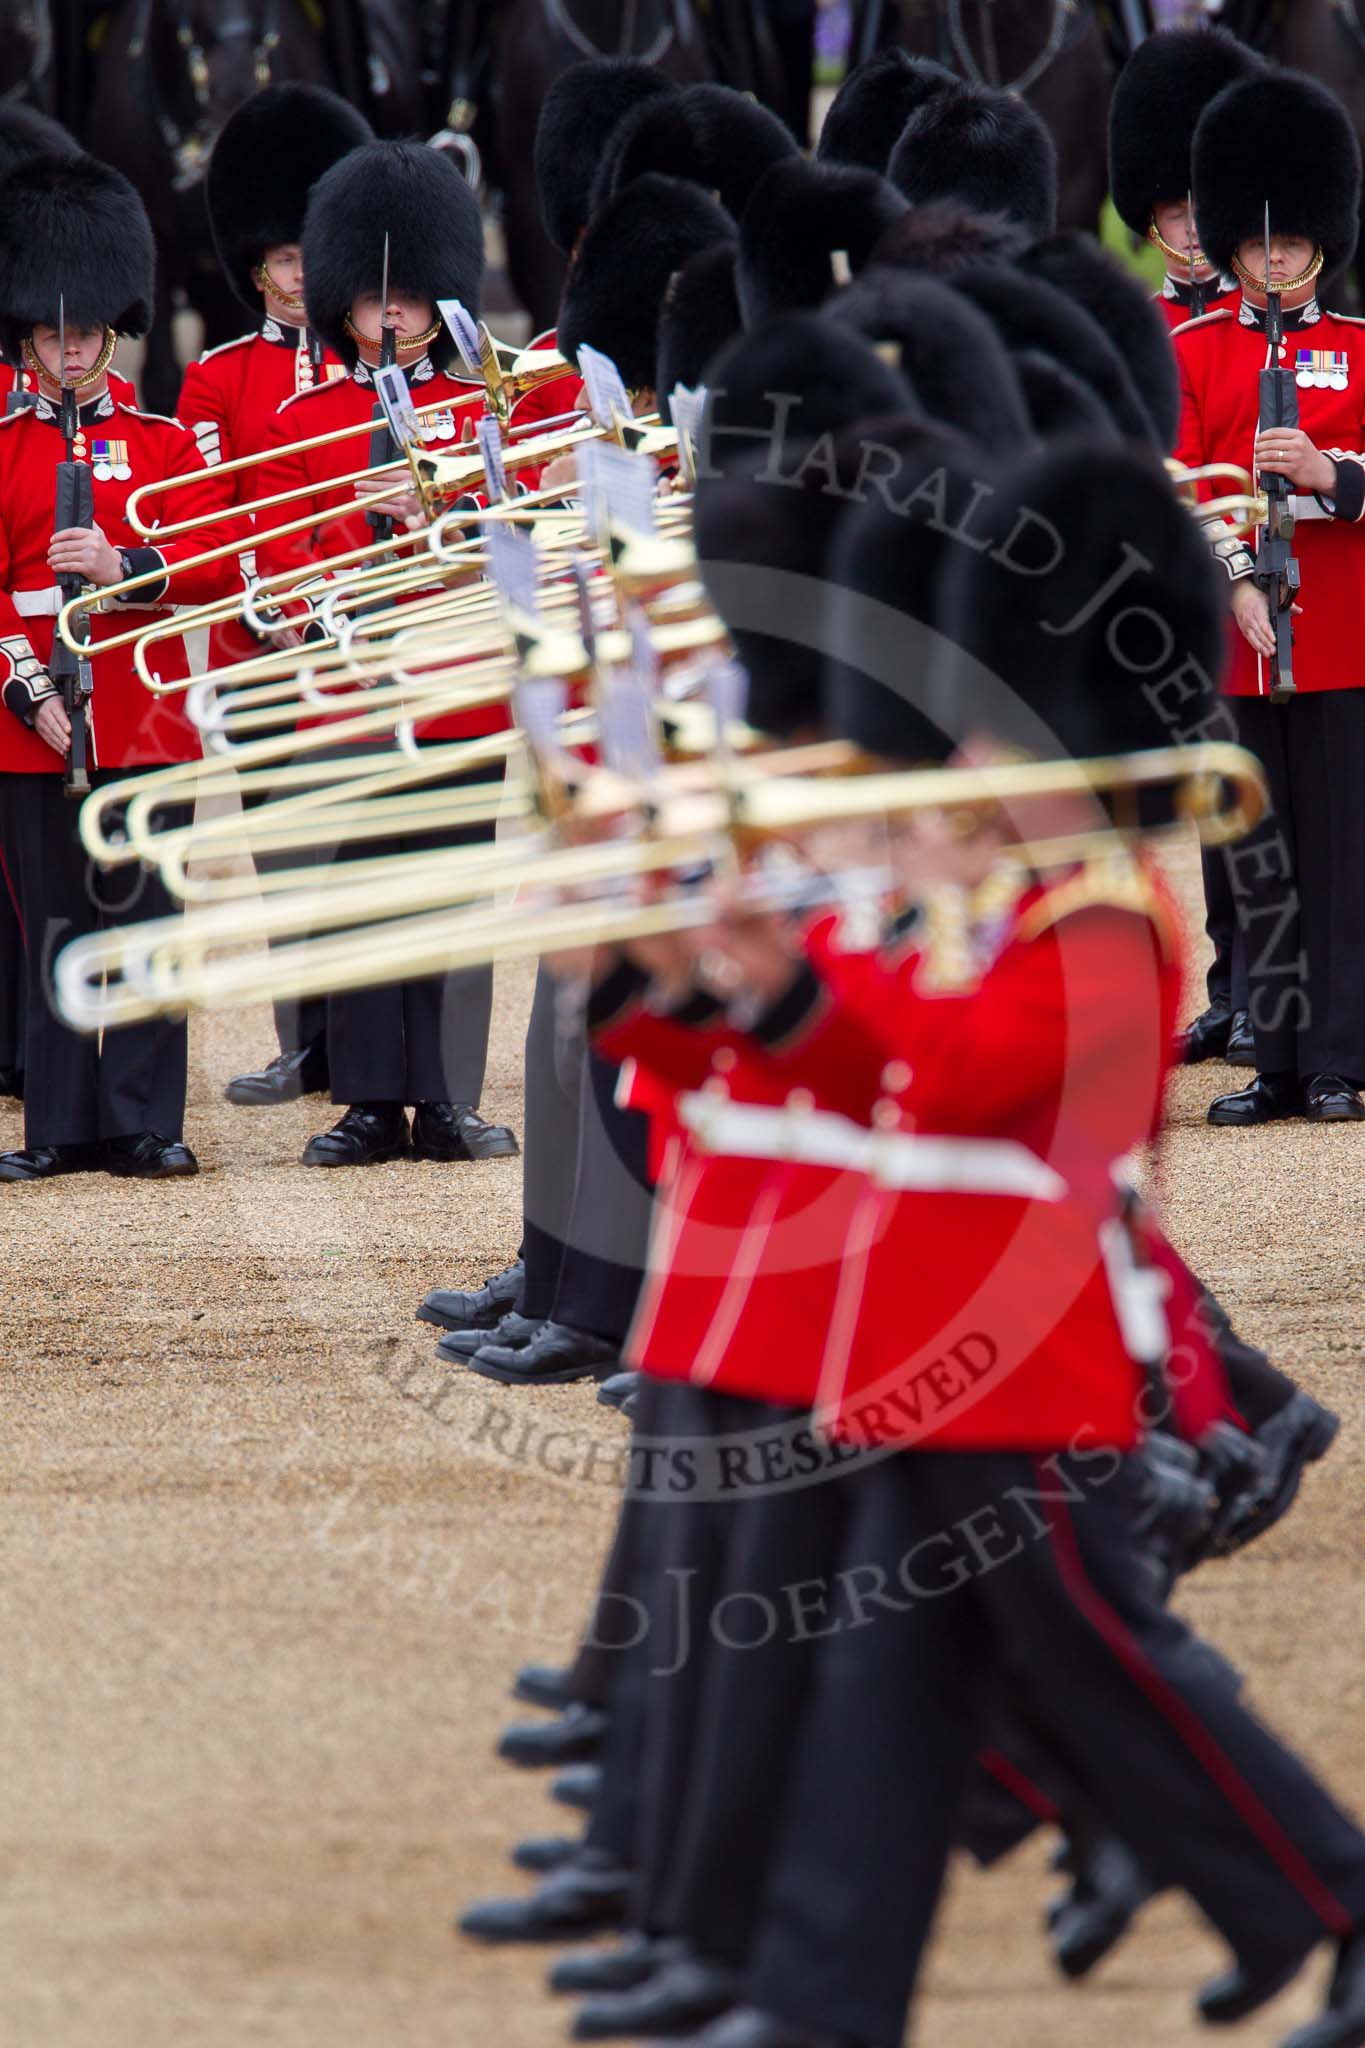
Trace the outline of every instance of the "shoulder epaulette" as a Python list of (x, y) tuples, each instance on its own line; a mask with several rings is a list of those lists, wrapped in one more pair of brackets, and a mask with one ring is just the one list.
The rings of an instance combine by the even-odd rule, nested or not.
[(10, 412), (0, 413), (0, 425), (8, 425), (33, 410), (31, 406), (21, 406)]
[(1197, 330), (1207, 328), (1217, 323), (1233, 319), (1235, 315), (1231, 307), (1222, 307), (1210, 311), (1202, 315), (1182, 323), (1172, 329), (1172, 338)]
[(180, 432), (188, 434), (193, 431), (184, 422), (171, 416), (158, 414), (140, 409), (122, 401), (116, 401), (116, 410), (129, 416), (145, 421), (173, 426)]
[(1365, 315), (1352, 315), (1334, 310), (1323, 314), (1325, 318), (1347, 324), (1365, 325)]
[(344, 381), (348, 381), (349, 373), (347, 377), (332, 378), (292, 394), (285, 398), (277, 408), (277, 415), (298, 404), (335, 388)]
[(248, 345), (258, 338), (259, 330), (253, 330), (203, 351), (197, 360), (201, 363), (205, 363), (226, 352)]
[(1164, 953), (1173, 953), (1175, 942), (1167, 905), (1143, 867), (1123, 853), (1088, 860), (1079, 872), (1047, 890), (1026, 909), (1017, 926), (1017, 937), (1026, 942), (1042, 937), (1066, 918), (1092, 908), (1118, 909), (1144, 917), (1156, 928)]

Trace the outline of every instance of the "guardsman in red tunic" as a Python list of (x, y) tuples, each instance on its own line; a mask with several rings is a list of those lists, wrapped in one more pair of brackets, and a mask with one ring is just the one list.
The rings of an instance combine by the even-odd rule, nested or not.
[[(193, 430), (210, 467), (261, 451), (285, 400), (345, 371), (345, 366), (312, 335), (305, 318), (300, 240), (309, 191), (317, 178), (346, 152), (371, 138), (368, 124), (358, 112), (323, 87), (282, 83), (259, 90), (233, 113), (216, 138), (206, 177), (207, 208), (220, 262), (233, 292), (258, 323), (250, 332), (206, 352), (186, 370), (176, 413)], [(274, 1104), (326, 1087), (325, 1003), (316, 997), (274, 1004), (279, 1053), (263, 1070), (234, 1078), (225, 1090), (228, 1101), (247, 1105)], [(260, 653), (259, 641), (242, 621), (210, 629), (207, 666), (215, 669)], [(225, 481), (230, 503), (241, 504), (257, 494), (258, 472), (247, 470)], [(242, 561), (244, 578), (252, 569), (249, 556)]]
[[(396, 354), (417, 408), (436, 407), (421, 429), (430, 444), (452, 446), (482, 413), (482, 389), (449, 374), (455, 346), (436, 307), (439, 300), (454, 297), (477, 316), (483, 267), (482, 225), (474, 196), (448, 157), (414, 144), (375, 141), (349, 153), (314, 185), (302, 238), (309, 325), (347, 366), (348, 374), (285, 402), (273, 430), (279, 454), (259, 472), (259, 495), (312, 484), (317, 511), (353, 502), (350, 514), (274, 540), (262, 525), (256, 560), (261, 575), (310, 567), (325, 571), (329, 558), (372, 541), (363, 486), (335, 485), (336, 478), (365, 467), (369, 444), (364, 432), (320, 448), (303, 444), (340, 427), (368, 425), (375, 412), (374, 374), (387, 326), (396, 335)], [(327, 1038), (332, 1101), (346, 1109), (336, 1126), (308, 1142), (303, 1160), (318, 1166), (360, 1165), (406, 1156), (452, 1161), (507, 1155), (517, 1149), (512, 1133), (479, 1118), (492, 994), (491, 969), (473, 969), (328, 998)], [(506, 714), (496, 705), (417, 722), (418, 739), (451, 740), (499, 731)], [(492, 836), (491, 827), (392, 842), (395, 852)], [(385, 503), (399, 521), (417, 522), (417, 504), (404, 492)], [(380, 300), (386, 236), (389, 250), (388, 302)]]
[[(105, 586), (173, 565), (223, 536), (213, 527), (158, 548), (143, 543), (126, 521), (125, 504), (139, 484), (205, 470), (188, 428), (115, 402), (105, 376), (118, 332), (142, 334), (151, 318), (152, 238), (140, 200), (121, 175), (84, 157), (30, 160), (0, 188), (0, 299), (5, 354), (34, 378), (39, 403), (0, 424), (0, 764), (5, 860), (23, 922), (29, 966), (26, 1029), (25, 1149), (0, 1159), (0, 1178), (23, 1181), (91, 1167), (150, 1179), (194, 1173), (197, 1162), (182, 1141), (186, 1063), (185, 1022), (164, 1020), (111, 1030), (100, 1041), (71, 1031), (56, 1015), (50, 995), (52, 953), (70, 938), (108, 925), (170, 913), (170, 902), (156, 878), (103, 875), (88, 862), (77, 835), (77, 808), (62, 788), (71, 725), (47, 670), (60, 600), (58, 573)], [(194, 758), (200, 746), (179, 699), (150, 697), (124, 648), (101, 656), (101, 641), (183, 603), (209, 601), (227, 588), (231, 569), (222, 563), (188, 573), (172, 587), (167, 575), (93, 617), (93, 697), (86, 717), (95, 782), (134, 768)], [(60, 415), (62, 380), (75, 387), (79, 411), (73, 453), (93, 469), (94, 526), (53, 533), (55, 467), (66, 455)], [(186, 517), (207, 517), (220, 501), (206, 474), (204, 486), (180, 494)], [(182, 643), (172, 641), (166, 674), (186, 674)], [(64, 312), (66, 359), (61, 361), (57, 329)]]
[[(1271, 702), (1273, 642), (1265, 597), (1253, 574), (1255, 547), (1216, 525), (1210, 537), (1228, 579), (1235, 629), (1223, 719), (1266, 766), (1274, 808), (1255, 835), (1226, 855), (1247, 953), (1257, 1076), (1247, 1089), (1218, 1097), (1207, 1112), (1212, 1123), (1245, 1125), (1288, 1117), (1337, 1122), (1365, 1117), (1358, 1090), (1365, 1077), (1365, 817), (1358, 799), (1365, 768), (1365, 684), (1357, 654), (1365, 624), (1365, 323), (1320, 308), (1314, 280), (1345, 265), (1357, 241), (1361, 155), (1340, 102), (1306, 77), (1285, 73), (1243, 81), (1215, 99), (1201, 121), (1194, 146), (1194, 192), (1202, 243), (1213, 262), (1235, 268), (1243, 284), (1242, 302), (1187, 325), (1176, 337), (1185, 413), (1178, 453), (1189, 464), (1222, 461), (1288, 477), (1301, 582), (1293, 624), (1294, 697)], [(1267, 366), (1264, 230), (1269, 205), (1272, 283), (1284, 313), (1278, 367), (1295, 372), (1300, 425), (1258, 432), (1260, 371)]]
[[(1161, 251), (1166, 268), (1157, 300), (1172, 332), (1192, 318), (1240, 304), (1236, 275), (1217, 273), (1201, 251), (1191, 209), (1193, 135), (1203, 111), (1219, 91), (1265, 68), (1251, 50), (1223, 29), (1201, 28), (1154, 33), (1138, 46), (1116, 81), (1109, 121), (1110, 182), (1115, 208), (1134, 236), (1149, 240)], [(1245, 947), (1240, 942), (1227, 861), (1220, 852), (1206, 852), (1202, 860), (1209, 937), (1215, 950), (1208, 971), (1208, 1006), (1186, 1030), (1182, 1046), (1187, 1064), (1218, 1056), (1243, 1066), (1255, 1063), (1247, 1007)]]
[[(1228, 2024), (1273, 1998), (1325, 1938), (1339, 1945), (1329, 2010), (1294, 2040), (1302, 2048), (1360, 2048), (1365, 2038), (1365, 1837), (1301, 1763), (1240, 1704), (1237, 1678), (1161, 1605), (1135, 1550), (1145, 1383), (1160, 1366), (1161, 1323), (1111, 1192), (1112, 1147), (1158, 1119), (1180, 960), (1161, 897), (1127, 851), (1040, 876), (975, 993), (942, 996), (912, 958), (888, 960), (880, 1000), (840, 986), (814, 951), (796, 972), (780, 931), (735, 920), (733, 959), (782, 1032), (755, 1027), (806, 1086), (864, 1159), (868, 1204), (845, 1243), (845, 1288), (831, 1323), (827, 1423), (837, 1440), (899, 1451), (861, 1466), (843, 1562), (818, 1605), (819, 1661), (741, 2006), (697, 2037), (698, 2048), (876, 2048), (900, 2040), (973, 1761), (998, 1687), (1020, 1702), (1107, 1822), (1151, 1869), (1185, 1890), (1230, 1943), (1234, 1965), (1199, 1996), (1204, 2020)], [(1162, 685), (1218, 666), (1218, 596), (1159, 470), (1121, 456), (1107, 497), (1086, 494), (1084, 449), (1002, 474), (988, 527), (1000, 545), (949, 564), (939, 628), (969, 659), (933, 667), (920, 708), (976, 762), (1125, 753), (1165, 741)], [(1094, 803), (1061, 796), (1011, 806), (1005, 830), (1036, 842), (1094, 828)], [(1064, 545), (1051, 573), (1036, 553), (1027, 583), (1008, 539), (1010, 516), (1025, 510)], [(858, 1571), (886, 1596), (880, 1614), (849, 1609), (846, 1574)], [(890, 730), (906, 683), (887, 671)], [(956, 856), (931, 844), (929, 873)]]

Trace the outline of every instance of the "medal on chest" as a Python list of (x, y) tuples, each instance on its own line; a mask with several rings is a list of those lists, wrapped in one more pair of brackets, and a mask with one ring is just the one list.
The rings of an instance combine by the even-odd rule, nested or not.
[(1300, 389), (1317, 389), (1344, 392), (1349, 385), (1349, 360), (1346, 351), (1299, 349), (1296, 353), (1296, 383)]
[(453, 412), (449, 410), (442, 410), (421, 421), (419, 431), (423, 443), (446, 442), (455, 439), (457, 430)]
[(113, 480), (126, 481), (131, 480), (132, 470), (129, 460), (128, 444), (120, 440), (94, 439), (91, 445), (91, 464), (95, 479), (102, 482)]

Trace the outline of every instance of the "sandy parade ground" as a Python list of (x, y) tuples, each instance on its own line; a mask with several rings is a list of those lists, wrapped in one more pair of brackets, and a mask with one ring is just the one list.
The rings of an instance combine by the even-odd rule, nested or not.
[[(537, 1778), (493, 1761), (516, 1664), (569, 1651), (608, 1536), (626, 1425), (595, 1402), (592, 1384), (521, 1394), (438, 1370), (413, 1308), (432, 1284), (476, 1284), (517, 1249), (519, 1162), (318, 1173), (296, 1163), (305, 1137), (331, 1120), (316, 1100), (264, 1112), (225, 1106), (221, 1082), (271, 1050), (265, 1009), (195, 1020), (188, 1132), (205, 1168), (198, 1182), (151, 1185), (94, 1176), (0, 1190), (6, 1302), (0, 1341), (5, 1452), (0, 1713), (0, 2041), (8, 2048), (391, 2048), (538, 2048), (563, 2039), (567, 2013), (543, 1992), (540, 1952), (474, 1950), (450, 1934), (452, 1913), (475, 1895), (528, 1884), (504, 1859), (515, 1836), (574, 1826)], [(1286, 1523), (1239, 1559), (1201, 1570), (1180, 1597), (1202, 1628), (1251, 1673), (1250, 1697), (1365, 1810), (1359, 1520), (1364, 1442), (1360, 1260), (1365, 1130), (1294, 1125), (1244, 1133), (1209, 1129), (1203, 1106), (1229, 1078), (1209, 1065), (1178, 1076), (1159, 1176), (1172, 1235), (1248, 1333), (1343, 1415), (1343, 1436)], [(1189, 1998), (1221, 1950), (1183, 1904), (1162, 1899), (1085, 1990), (1064, 1988), (1047, 1963), (1039, 1925), (1052, 1880), (1038, 1846), (987, 1878), (959, 1870), (916, 2021), (919, 2048), (1089, 2048), (1105, 2038), (1145, 2047), (1196, 2039)], [(501, 972), (485, 1115), (520, 1125), (521, 1044), (531, 972)], [(1326, 1961), (1236, 2038), (1261, 2048), (1310, 2011)], [(0, 1104), (0, 1146), (21, 1143), (18, 1108)]]

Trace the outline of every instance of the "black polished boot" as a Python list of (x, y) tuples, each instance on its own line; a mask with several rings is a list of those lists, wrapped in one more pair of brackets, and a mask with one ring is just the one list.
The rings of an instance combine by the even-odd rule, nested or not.
[(417, 1104), (414, 1114), (412, 1134), (413, 1156), (418, 1159), (446, 1162), (467, 1162), (514, 1155), (519, 1151), (515, 1136), (509, 1127), (487, 1124), (469, 1104), (427, 1101)]
[(1196, 1064), (1225, 1054), (1232, 1023), (1232, 1010), (1228, 998), (1219, 995), (1184, 1031), (1179, 1038), (1180, 1057), (1184, 1064)]
[(604, 1851), (583, 1849), (573, 1861), (552, 1874), (527, 1898), (484, 1900), (471, 1907), (458, 1921), (459, 1931), (488, 1943), (555, 1941), (619, 1927), (624, 1920), (631, 1883), (630, 1874)]
[(505, 1731), (498, 1745), (498, 1756), (520, 1766), (561, 1768), (567, 1765), (594, 1760), (599, 1754), (608, 1724), (607, 1713), (600, 1708), (576, 1702), (566, 1707), (557, 1718), (543, 1723), (514, 1725)]
[(472, 1291), (434, 1289), (427, 1295), (416, 1313), (418, 1319), (448, 1331), (489, 1330), (517, 1305), (524, 1279), (524, 1264), (519, 1260), (492, 1277), (482, 1288)]
[(1308, 1120), (1324, 1123), (1365, 1120), (1365, 1105), (1354, 1082), (1337, 1075), (1321, 1074), (1311, 1078), (1305, 1085), (1305, 1115)]
[(435, 1347), (438, 1356), (453, 1363), (465, 1364), (486, 1345), (515, 1349), (524, 1348), (544, 1325), (540, 1319), (522, 1316), (518, 1311), (510, 1311), (491, 1329), (448, 1330)]
[(1050, 1917), (1050, 1944), (1056, 1965), (1068, 1979), (1077, 1980), (1088, 1974), (1121, 1940), (1139, 1910), (1155, 1891), (1126, 1845), (1112, 1835), (1089, 1833), (1079, 1848), (1074, 1885)]
[(42, 1180), (76, 1172), (96, 1170), (103, 1162), (98, 1156), (98, 1148), (86, 1145), (63, 1145), (16, 1150), (0, 1154), (0, 1181), (23, 1182)]
[(511, 1852), (511, 1861), (518, 1868), (542, 1875), (558, 1870), (574, 1860), (583, 1846), (582, 1837), (552, 1836), (526, 1838), (516, 1844)]
[(311, 1166), (329, 1167), (360, 1166), (391, 1161), (405, 1156), (409, 1148), (408, 1124), (403, 1105), (391, 1103), (361, 1104), (350, 1107), (331, 1129), (310, 1139), (302, 1155), (302, 1163)]
[(512, 1689), (512, 1697), (530, 1705), (543, 1707), (553, 1711), (561, 1711), (572, 1702), (573, 1696), (569, 1689), (571, 1670), (567, 1667), (554, 1667), (532, 1663), (521, 1667), (516, 1676)]
[(580, 2007), (571, 2029), (572, 2039), (593, 2041), (615, 2039), (676, 2037), (706, 2024), (732, 2009), (738, 1993), (738, 1978), (734, 1971), (689, 1953), (663, 1965), (635, 1989), (600, 1996)]
[(639, 1389), (642, 1379), (641, 1373), (635, 1370), (625, 1370), (611, 1375), (599, 1384), (597, 1399), (600, 1404), (620, 1410), (624, 1405)]
[(1230, 1554), (1259, 1537), (1286, 1514), (1297, 1495), (1306, 1465), (1324, 1458), (1340, 1431), (1339, 1417), (1300, 1389), (1254, 1432), (1254, 1441), (1263, 1455), (1264, 1471), (1255, 1484), (1240, 1496), (1215, 1548), (1218, 1554)]
[(472, 1371), (504, 1384), (534, 1386), (565, 1384), (586, 1378), (603, 1380), (620, 1367), (619, 1345), (555, 1322), (545, 1322), (526, 1345), (515, 1348), (501, 1346), (491, 1341), (480, 1348), (467, 1362)]
[(861, 2038), (841, 2032), (837, 2036), (821, 2031), (813, 2031), (752, 2007), (737, 2007), (688, 2040), (687, 2048), (871, 2048)]
[(638, 1933), (627, 1934), (615, 1948), (569, 1954), (553, 1966), (547, 1979), (550, 1990), (563, 1994), (588, 1995), (631, 1991), (654, 1977), (664, 1967), (686, 1954), (686, 1944), (677, 1937), (654, 1937)]
[(105, 1170), (114, 1176), (156, 1180), (196, 1176), (199, 1171), (198, 1161), (192, 1151), (180, 1141), (169, 1140), (152, 1131), (106, 1140), (103, 1147)]
[(1247, 1088), (1218, 1096), (1210, 1104), (1206, 1115), (1209, 1124), (1229, 1126), (1254, 1126), (1274, 1121), (1300, 1117), (1305, 1114), (1305, 1099), (1302, 1085), (1294, 1074), (1263, 1073), (1258, 1075)]
[(1340, 1945), (1326, 2007), (1318, 2018), (1293, 2031), (1282, 2044), (1282, 2048), (1365, 2048), (1365, 1932), (1357, 1931)]
[(1234, 1066), (1254, 1069), (1256, 1065), (1254, 1034), (1248, 1011), (1238, 1010), (1233, 1012), (1226, 1048), (1223, 1056), (1226, 1064)]
[(1277, 1996), (1298, 1975), (1308, 1958), (1309, 1951), (1301, 1951), (1291, 1959), (1260, 1959), (1255, 1963), (1236, 1963), (1227, 1971), (1202, 1987), (1197, 1998), (1197, 2011), (1204, 2024), (1220, 2026), (1239, 2023)]
[(599, 1797), (602, 1785), (602, 1770), (598, 1764), (589, 1762), (570, 1766), (555, 1779), (551, 1787), (551, 1795), (557, 1802), (575, 1809), (591, 1812)]
[(329, 1086), (328, 1065), (324, 1041), (316, 1041), (306, 1047), (279, 1054), (262, 1070), (241, 1075), (230, 1081), (224, 1089), (225, 1100), (237, 1106), (271, 1106), (296, 1100), (305, 1095), (326, 1093)]

